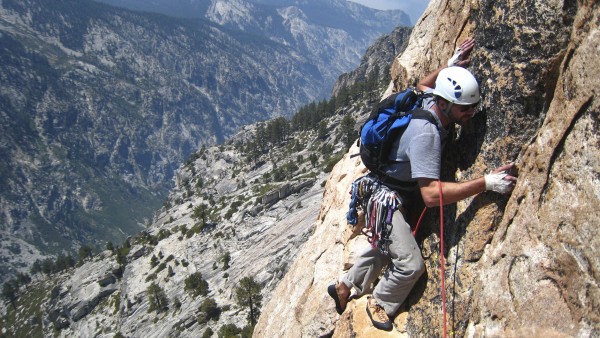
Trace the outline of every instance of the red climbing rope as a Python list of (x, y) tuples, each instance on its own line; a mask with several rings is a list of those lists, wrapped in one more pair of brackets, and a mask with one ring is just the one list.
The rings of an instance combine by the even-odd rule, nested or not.
[[(447, 338), (446, 301), (445, 278), (444, 244), (444, 226), (443, 205), (442, 184), (441, 180), (438, 180), (439, 194), (440, 220), (440, 254), (441, 276), (441, 291), (442, 301), (443, 323), (443, 328), (444, 338)], [(427, 207), (425, 207), (422, 212), (414, 229), (412, 232), (413, 237), (416, 237), (417, 232), (420, 225), (427, 209)]]
[(417, 232), (423, 218), (427, 209), (427, 207), (425, 207), (422, 212), (414, 229), (412, 232), (413, 237), (416, 237)]
[(442, 184), (441, 180), (438, 180), (439, 191), (440, 221), (440, 254), (441, 276), (441, 289), (442, 301), (443, 323), (443, 328), (444, 338), (448, 337), (447, 336), (446, 311), (446, 301), (445, 278), (445, 272), (444, 249), (444, 224), (443, 207)]

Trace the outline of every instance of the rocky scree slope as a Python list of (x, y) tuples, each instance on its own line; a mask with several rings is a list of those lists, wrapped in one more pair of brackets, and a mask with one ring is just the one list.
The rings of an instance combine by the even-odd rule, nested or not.
[(460, 42), (471, 35), (477, 40), (470, 68), (480, 81), (483, 97), (479, 113), (468, 127), (458, 129), (446, 153), (444, 179), (460, 181), (478, 177), (504, 162), (515, 161), (519, 169), (519, 182), (509, 199), (493, 193), (485, 193), (444, 208), (447, 304), (441, 304), (438, 210), (432, 209), (418, 236), (428, 269), (394, 320), (394, 330), (388, 333), (374, 329), (365, 311), (366, 297), (353, 300), (344, 314), (339, 317), (326, 291), (327, 285), (336, 281), (365, 245), (364, 239), (346, 223), (345, 215), (350, 199), (346, 191), (353, 180), (366, 171), (358, 160), (345, 156), (334, 168), (326, 184), (323, 203), (314, 233), (305, 244), (266, 305), (254, 332), (254, 337), (323, 337), (420, 337), (443, 336), (441, 306), (448, 308), (448, 332), (461, 337), (595, 337), (600, 335), (598, 228), (600, 221), (600, 156), (598, 91), (599, 10), (597, 2), (507, 2), (481, 1), (464, 3), (443, 1), (433, 1), (413, 30), (407, 49), (393, 62), (391, 89), (403, 88), (446, 62)]

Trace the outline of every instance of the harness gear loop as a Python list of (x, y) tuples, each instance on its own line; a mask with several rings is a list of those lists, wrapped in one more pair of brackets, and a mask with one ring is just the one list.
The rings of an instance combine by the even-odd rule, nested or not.
[(400, 195), (386, 186), (378, 184), (372, 192), (365, 210), (365, 214), (367, 234), (372, 235), (368, 239), (373, 248), (379, 248), (383, 254), (389, 255), (389, 235), (391, 231), (393, 213), (401, 207), (402, 203)]

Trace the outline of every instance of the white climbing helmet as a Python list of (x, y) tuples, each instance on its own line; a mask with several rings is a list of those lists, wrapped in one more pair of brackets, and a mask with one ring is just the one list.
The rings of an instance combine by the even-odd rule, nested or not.
[(471, 72), (464, 68), (457, 66), (451, 66), (440, 71), (437, 77), (433, 94), (443, 98), (454, 104), (467, 105), (478, 103), (480, 100), (479, 86), (475, 78)]

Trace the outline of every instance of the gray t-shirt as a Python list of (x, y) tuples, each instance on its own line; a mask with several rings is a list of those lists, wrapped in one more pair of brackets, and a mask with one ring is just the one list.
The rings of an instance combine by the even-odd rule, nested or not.
[(408, 182), (413, 182), (420, 178), (439, 179), (440, 175), (441, 160), (441, 156), (443, 144), (448, 133), (443, 127), (436, 114), (431, 108), (433, 104), (433, 98), (426, 98), (423, 103), (423, 109), (428, 110), (436, 119), (438, 127), (425, 119), (412, 119), (403, 134), (394, 143), (391, 150), (389, 159), (394, 162), (383, 169), (387, 175), (397, 180)]

